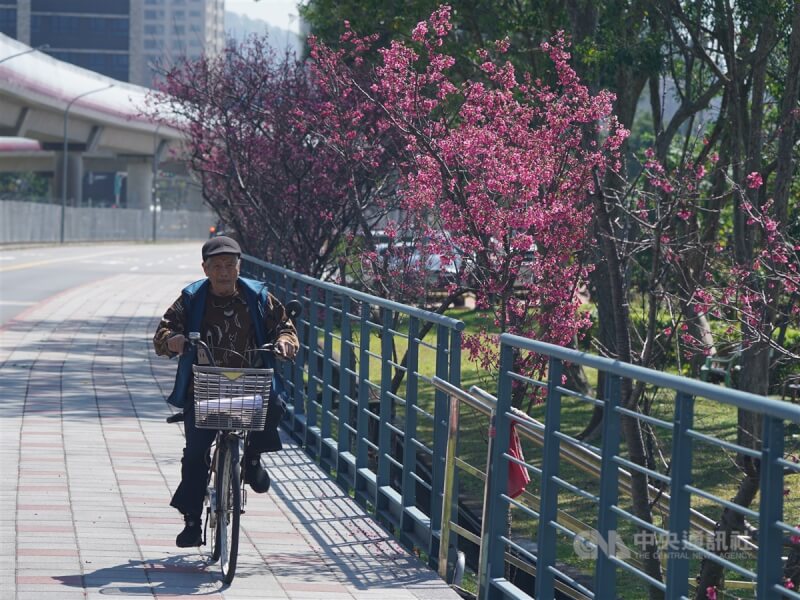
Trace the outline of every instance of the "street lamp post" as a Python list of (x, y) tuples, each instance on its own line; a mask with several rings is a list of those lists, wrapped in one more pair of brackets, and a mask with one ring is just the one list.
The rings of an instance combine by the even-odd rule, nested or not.
[(159, 157), (158, 138), (158, 132), (162, 124), (158, 122), (154, 135), (153, 151), (152, 172), (151, 210), (153, 214), (152, 225), (152, 237), (154, 244), (157, 239), (157, 214), (160, 210), (160, 204), (157, 195), (157, 182)]
[(153, 200), (153, 204), (151, 204), (151, 212), (153, 213), (152, 226), (152, 234), (153, 242), (156, 242), (157, 235), (157, 215), (161, 210), (160, 201), (157, 197)]
[(63, 244), (65, 240), (65, 214), (67, 194), (67, 173), (68, 151), (68, 115), (72, 105), (79, 99), (94, 93), (109, 89), (115, 85), (112, 83), (105, 86), (82, 93), (75, 97), (68, 103), (64, 113), (64, 123), (63, 127), (64, 135), (63, 139), (62, 176), (61, 220), (60, 227), (60, 242)]
[(46, 50), (50, 48), (50, 44), (44, 44), (39, 46), (29, 48), (25, 50), (8, 56), (0, 59), (0, 63), (5, 62), (14, 58), (20, 56), (37, 51)]

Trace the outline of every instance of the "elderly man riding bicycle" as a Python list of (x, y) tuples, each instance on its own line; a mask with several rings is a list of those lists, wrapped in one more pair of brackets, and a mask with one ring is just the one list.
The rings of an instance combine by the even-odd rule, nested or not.
[[(266, 284), (239, 276), (240, 246), (232, 237), (220, 236), (208, 240), (202, 247), (202, 266), (207, 278), (188, 285), (163, 316), (153, 340), (157, 355), (180, 356), (174, 388), (167, 402), (184, 410), (186, 442), (182, 458), (181, 481), (169, 504), (184, 514), (185, 526), (175, 539), (178, 547), (198, 546), (202, 543), (201, 515), (209, 472), (208, 453), (215, 436), (214, 430), (195, 428), (194, 406), (192, 400), (192, 366), (193, 362), (236, 368), (248, 366), (272, 368), (274, 359), (255, 351), (256, 364), (244, 364), (246, 355), (273, 341), (276, 354), (292, 359), (300, 346), (296, 331), (283, 306), (267, 289)], [(282, 384), (279, 378), (275, 377), (270, 395), (265, 429), (248, 434), (244, 457), (244, 479), (256, 493), (265, 493), (271, 481), (260, 461), (260, 453), (280, 450), (282, 446), (277, 430), (284, 408), (280, 399)], [(200, 332), (201, 339), (213, 354), (213, 361), (196, 351), (186, 352), (188, 332)]]

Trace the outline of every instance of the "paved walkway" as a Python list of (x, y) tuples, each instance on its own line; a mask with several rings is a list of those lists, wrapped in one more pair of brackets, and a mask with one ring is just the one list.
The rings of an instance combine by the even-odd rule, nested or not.
[(181, 426), (163, 422), (169, 410), (163, 399), (170, 389), (176, 363), (153, 355), (150, 340), (159, 316), (175, 297), (182, 283), (173, 276), (139, 273), (122, 274), (79, 287), (32, 307), (0, 331), (0, 475), (4, 484), (0, 490), (0, 599), (70, 600), (74, 598), (174, 598), (202, 596), (210, 600), (247, 598), (274, 599), (444, 600), (459, 597), (413, 556), (408, 554), (312, 463), (298, 447), (286, 439), (286, 450), (265, 459), (274, 482), (268, 495), (249, 494), (236, 579), (230, 588), (222, 585), (217, 564), (209, 564), (205, 555), (175, 548), (174, 537), (183, 524), (179, 514), (167, 505), (178, 480), (183, 439)]

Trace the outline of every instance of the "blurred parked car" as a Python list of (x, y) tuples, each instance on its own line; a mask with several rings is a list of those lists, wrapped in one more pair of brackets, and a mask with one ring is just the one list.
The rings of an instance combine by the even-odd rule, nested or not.
[(424, 259), (425, 282), (427, 287), (441, 288), (458, 275), (461, 264), (461, 259), (458, 255), (450, 259), (438, 253), (432, 253), (424, 256), (412, 242), (396, 242), (392, 244), (382, 243), (376, 245), (376, 252), (378, 256), (378, 266), (386, 268), (390, 272), (401, 272), (416, 271), (420, 269), (420, 264)]

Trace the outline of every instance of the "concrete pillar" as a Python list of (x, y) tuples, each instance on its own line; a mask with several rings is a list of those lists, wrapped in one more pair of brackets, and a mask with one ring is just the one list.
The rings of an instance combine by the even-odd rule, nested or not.
[[(83, 162), (81, 153), (67, 152), (67, 181), (66, 206), (80, 206), (82, 199)], [(54, 180), (53, 190), (55, 194), (55, 198), (59, 201), (63, 198), (63, 162), (64, 156), (62, 152), (57, 155), (56, 167), (53, 180)]]
[(152, 202), (153, 183), (152, 160), (145, 158), (137, 158), (127, 160), (127, 208), (140, 209), (144, 209), (149, 208)]

